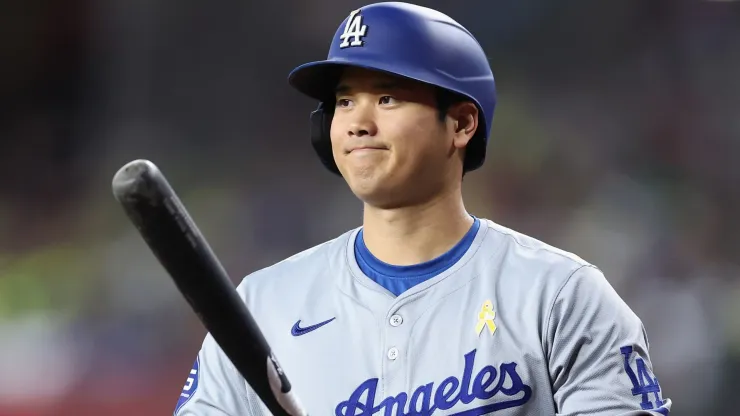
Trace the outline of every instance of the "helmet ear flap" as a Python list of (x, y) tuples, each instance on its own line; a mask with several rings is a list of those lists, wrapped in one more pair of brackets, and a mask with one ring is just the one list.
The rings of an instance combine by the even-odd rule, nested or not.
[(332, 172), (341, 176), (341, 174), (333, 158), (330, 132), (333, 115), (333, 107), (323, 102), (310, 114), (311, 127), (311, 142), (313, 147), (320, 159), (323, 165)]

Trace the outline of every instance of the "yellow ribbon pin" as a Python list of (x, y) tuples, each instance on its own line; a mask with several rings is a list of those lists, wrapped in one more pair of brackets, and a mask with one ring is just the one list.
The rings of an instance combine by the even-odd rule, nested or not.
[(477, 324), (475, 328), (476, 334), (480, 335), (484, 327), (487, 326), (492, 336), (496, 330), (496, 326), (494, 322), (495, 314), (493, 310), (493, 306), (492, 301), (488, 300), (483, 303), (481, 310), (478, 315), (478, 320)]

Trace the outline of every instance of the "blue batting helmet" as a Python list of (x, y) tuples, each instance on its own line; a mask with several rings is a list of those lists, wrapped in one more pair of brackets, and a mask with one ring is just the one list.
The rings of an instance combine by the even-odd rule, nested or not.
[(435, 10), (411, 4), (396, 2), (383, 2), (369, 5), (351, 12), (338, 28), (332, 40), (327, 59), (298, 66), (290, 73), (288, 80), (291, 85), (304, 94), (320, 101), (320, 105), (311, 115), (311, 137), (313, 146), (322, 162), (331, 171), (340, 174), (333, 158), (329, 133), (334, 109), (334, 91), (343, 67), (347, 65), (381, 71), (426, 83), (462, 96), (475, 103), (479, 111), (479, 126), (475, 135), (468, 145), (463, 170), (469, 171), (479, 168), (483, 163), (496, 101), (496, 90), (493, 74), (483, 49), (471, 33), (461, 25), (446, 15)]

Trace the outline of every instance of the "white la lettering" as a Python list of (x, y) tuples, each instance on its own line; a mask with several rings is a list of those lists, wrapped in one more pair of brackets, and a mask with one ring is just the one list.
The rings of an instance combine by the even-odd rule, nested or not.
[[(339, 36), (342, 41), (339, 46), (341, 48), (345, 48), (351, 46), (362, 46), (363, 44), (362, 37), (366, 36), (367, 25), (362, 23), (362, 15), (359, 15), (360, 11), (359, 9), (352, 12), (347, 19), (343, 34)], [(348, 39), (353, 38), (351, 42)]]

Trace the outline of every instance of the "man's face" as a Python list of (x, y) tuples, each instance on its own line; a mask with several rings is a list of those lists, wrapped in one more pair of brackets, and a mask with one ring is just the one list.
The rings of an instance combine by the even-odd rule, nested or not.
[(436, 189), (440, 189), (449, 178), (449, 171), (455, 162), (461, 163), (457, 155), (454, 140), (454, 120), (440, 121), (433, 87), (382, 73), (355, 68), (347, 68), (338, 84), (336, 94), (336, 105), (331, 128), (331, 138), (334, 158), (341, 173), (354, 193), (363, 201), (375, 206), (396, 207), (416, 202), (420, 198), (426, 198)]

